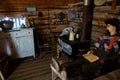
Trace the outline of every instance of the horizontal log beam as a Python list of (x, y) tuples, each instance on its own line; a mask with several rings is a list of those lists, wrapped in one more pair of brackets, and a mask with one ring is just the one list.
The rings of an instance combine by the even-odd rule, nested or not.
[(118, 15), (105, 13), (98, 12), (94, 12), (93, 17), (95, 19), (102, 19), (113, 18), (117, 18)]
[(94, 8), (94, 12), (100, 12), (109, 13), (118, 14), (120, 12), (119, 8), (120, 10), (120, 6), (116, 6), (116, 9), (111, 9), (111, 6), (102, 6), (100, 7), (96, 7)]

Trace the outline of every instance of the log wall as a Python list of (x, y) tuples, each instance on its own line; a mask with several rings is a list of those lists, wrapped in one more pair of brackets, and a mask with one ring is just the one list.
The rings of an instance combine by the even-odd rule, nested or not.
[[(27, 17), (27, 21), (29, 19), (33, 19), (35, 24), (35, 26), (38, 30), (38, 32), (43, 33), (45, 32), (45, 34), (47, 29), (47, 32), (49, 27), (55, 31), (61, 32), (65, 26), (66, 27), (74, 23), (81, 25), (82, 23), (81, 24), (82, 16), (81, 19), (76, 19), (73, 21), (68, 20), (67, 15), (69, 11), (76, 12), (82, 12), (82, 10), (83, 4), (79, 5), (79, 2), (83, 2), (83, 0), (50, 0), (42, 0), (44, 1), (36, 0), (3, 0), (5, 1), (1, 1), (0, 6), (0, 17), (10, 16), (11, 17), (16, 17), (23, 15)], [(104, 33), (105, 31), (105, 25), (103, 21), (103, 20), (107, 18), (111, 18), (120, 16), (120, 2), (119, 0), (115, 0), (117, 1), (116, 5), (111, 3), (113, 2), (112, 1), (110, 2), (106, 2), (105, 4), (97, 6), (94, 7), (93, 14), (92, 28), (92, 32), (91, 36), (93, 41), (97, 40), (98, 36)], [(62, 12), (66, 14), (66, 16), (64, 20), (64, 23), (59, 23), (58, 16), (58, 15), (61, 11)], [(28, 12), (27, 9), (29, 7), (35, 7), (36, 9), (36, 11), (34, 12)], [(38, 16), (38, 12), (41, 11), (43, 14), (43, 16), (41, 17)], [(55, 29), (58, 28), (57, 30)], [(28, 23), (27, 25), (29, 25)]]

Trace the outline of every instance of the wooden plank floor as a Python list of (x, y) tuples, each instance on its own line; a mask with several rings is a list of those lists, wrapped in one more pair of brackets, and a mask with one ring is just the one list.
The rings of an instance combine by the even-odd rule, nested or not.
[(12, 73), (8, 78), (7, 80), (51, 80), (51, 72), (50, 65), (49, 65), (51, 62), (52, 53), (48, 53), (43, 57), (41, 58), (39, 55), (38, 58), (34, 60), (31, 58), (27, 58), (23, 60), (22, 61), (17, 63), (16, 61), (17, 65)]
[[(33, 58), (26, 58), (19, 61), (16, 61), (12, 64), (16, 66), (14, 67), (15, 66), (11, 67), (15, 69), (14, 70), (11, 74), (7, 79), (8, 80), (52, 80), (51, 77), (52, 77), (51, 72), (50, 65), (49, 65), (51, 62), (51, 58), (53, 55), (52, 53), (48, 53), (43, 57), (41, 59), (41, 56), (38, 56), (37, 59), (33, 60)], [(117, 77), (117, 80), (120, 80), (120, 70), (117, 70), (117, 72), (116, 70), (114, 74), (114, 72), (110, 74), (113, 75), (119, 75), (115, 78), (113, 78), (115, 80), (116, 80)], [(106, 76), (102, 76), (104, 77), (100, 77), (100, 79), (98, 78), (94, 80), (107, 80), (110, 78), (106, 78)], [(80, 78), (82, 77), (78, 77), (75, 79), (70, 79), (73, 80), (84, 80)], [(113, 79), (111, 77), (111, 80)], [(107, 79), (104, 79), (105, 78)]]
[(111, 72), (101, 76), (93, 80), (120, 80), (120, 68)]

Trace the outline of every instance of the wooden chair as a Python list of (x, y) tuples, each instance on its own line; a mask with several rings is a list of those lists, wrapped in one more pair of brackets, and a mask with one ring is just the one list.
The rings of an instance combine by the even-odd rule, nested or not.
[(59, 63), (56, 59), (52, 57), (52, 64), (50, 64), (50, 67), (52, 71), (52, 80), (57, 80), (55, 79), (60, 78), (62, 80), (67, 80), (67, 74), (65, 70), (61, 70), (60, 68), (60, 64)]
[(40, 57), (42, 58), (48, 53), (54, 52), (53, 51), (53, 49), (51, 45), (52, 45), (52, 37), (51, 32), (50, 34), (48, 30), (46, 30), (42, 33), (43, 32), (36, 32), (37, 37), (36, 35), (37, 42), (36, 40), (37, 46), (37, 47), (39, 50)]
[[(52, 57), (52, 64), (50, 64), (50, 67), (52, 71), (52, 80), (60, 80), (58, 79), (63, 80), (72, 80), (70, 79), (75, 80), (73, 79), (77, 80), (79, 78), (81, 80), (87, 80), (88, 78), (86, 76), (82, 75), (76, 75), (77, 72), (75, 71), (71, 72), (73, 73), (68, 74), (69, 71), (66, 70), (65, 67), (64, 67), (61, 65), (60, 64), (56, 59)], [(79, 70), (80, 69), (75, 68), (76, 69), (77, 69), (78, 72)]]
[(0, 80), (5, 80), (3, 75), (1, 71), (0, 72)]

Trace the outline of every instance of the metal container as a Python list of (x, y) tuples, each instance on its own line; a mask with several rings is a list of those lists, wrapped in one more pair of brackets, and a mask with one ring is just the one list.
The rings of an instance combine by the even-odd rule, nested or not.
[(14, 22), (12, 21), (1, 21), (0, 23), (0, 27), (4, 30), (12, 30)]

